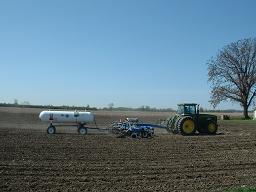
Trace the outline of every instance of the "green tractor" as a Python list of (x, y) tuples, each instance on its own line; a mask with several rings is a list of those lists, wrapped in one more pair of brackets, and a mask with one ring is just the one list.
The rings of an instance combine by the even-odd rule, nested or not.
[(166, 124), (167, 130), (175, 134), (189, 135), (193, 135), (197, 131), (202, 134), (216, 134), (218, 128), (217, 121), (217, 116), (208, 114), (199, 114), (199, 105), (194, 103), (185, 103), (183, 104), (178, 104), (178, 109), (177, 114), (173, 116), (166, 120)]

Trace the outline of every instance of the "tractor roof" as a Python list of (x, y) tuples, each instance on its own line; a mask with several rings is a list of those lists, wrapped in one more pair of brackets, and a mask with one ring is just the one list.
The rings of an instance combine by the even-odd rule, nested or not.
[(189, 105), (190, 106), (194, 106), (199, 104), (193, 103), (180, 103), (182, 104), (178, 104), (178, 106)]

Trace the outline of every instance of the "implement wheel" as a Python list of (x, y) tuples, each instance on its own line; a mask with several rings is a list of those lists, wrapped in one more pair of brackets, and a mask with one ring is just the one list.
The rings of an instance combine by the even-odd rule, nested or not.
[(136, 133), (132, 133), (131, 136), (133, 138), (137, 138), (138, 136), (138, 134)]
[(193, 135), (196, 131), (196, 126), (194, 120), (190, 117), (184, 117), (180, 119), (178, 123), (178, 129), (180, 134), (185, 135)]

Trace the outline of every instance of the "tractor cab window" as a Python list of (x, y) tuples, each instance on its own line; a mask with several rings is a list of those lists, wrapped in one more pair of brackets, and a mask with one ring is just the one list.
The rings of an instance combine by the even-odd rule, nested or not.
[(194, 105), (179, 105), (178, 108), (177, 113), (180, 114), (196, 114), (196, 106)]
[(184, 106), (184, 113), (187, 114), (196, 114), (196, 107), (194, 105), (190, 105), (188, 106)]
[(184, 106), (178, 106), (177, 114), (178, 113), (179, 114), (183, 114), (184, 112)]

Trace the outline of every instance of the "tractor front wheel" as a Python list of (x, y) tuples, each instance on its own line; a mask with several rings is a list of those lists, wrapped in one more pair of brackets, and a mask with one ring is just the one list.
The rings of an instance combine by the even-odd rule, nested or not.
[(207, 133), (211, 135), (216, 134), (218, 126), (217, 125), (217, 124), (211, 121), (210, 121), (207, 126)]
[(192, 135), (196, 132), (196, 128), (194, 120), (190, 117), (184, 117), (180, 119), (178, 123), (178, 128), (179, 132), (183, 135)]

